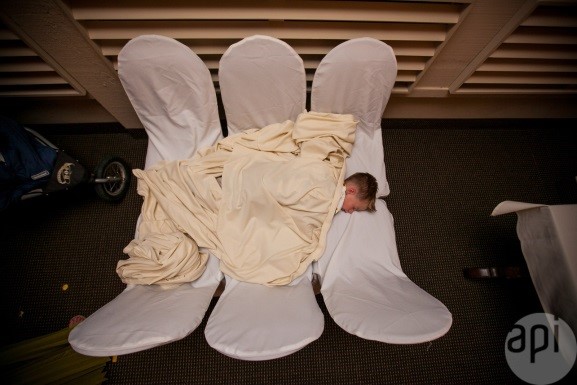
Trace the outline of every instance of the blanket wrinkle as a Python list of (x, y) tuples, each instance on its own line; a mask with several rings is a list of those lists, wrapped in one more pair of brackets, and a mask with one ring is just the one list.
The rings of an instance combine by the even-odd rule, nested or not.
[(310, 264), (321, 256), (325, 248), (327, 232), (340, 200), (345, 171), (345, 159), (351, 153), (357, 123), (352, 115), (311, 112), (304, 111), (294, 122), (286, 121), (248, 130), (225, 138), (214, 145), (200, 150), (190, 159), (160, 162), (146, 170), (132, 170), (138, 181), (137, 191), (143, 198), (141, 217), (136, 238), (124, 249), (129, 259), (118, 262), (117, 271), (123, 281), (134, 283), (168, 285), (198, 278), (206, 268), (207, 255), (198, 252), (198, 248), (204, 248), (219, 259), (221, 272), (240, 281), (269, 285), (286, 285), (303, 273)]
[[(127, 284), (133, 283), (144, 284), (157, 284), (165, 288), (169, 288), (183, 283), (195, 281), (204, 271), (209, 256), (205, 253), (200, 253), (195, 242), (184, 234), (179, 232), (158, 234), (149, 234), (147, 238), (141, 242), (132, 241), (122, 250), (132, 258), (118, 262), (117, 272), (121, 277), (123, 282)], [(184, 254), (196, 257), (192, 258), (179, 258)]]

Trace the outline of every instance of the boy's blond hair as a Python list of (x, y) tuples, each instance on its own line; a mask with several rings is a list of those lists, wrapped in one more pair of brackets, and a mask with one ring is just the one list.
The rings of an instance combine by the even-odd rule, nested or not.
[(358, 172), (345, 179), (345, 183), (349, 182), (354, 183), (358, 189), (357, 196), (359, 200), (368, 201), (367, 211), (372, 212), (376, 211), (375, 202), (376, 204), (376, 197), (378, 190), (378, 183), (375, 177), (369, 173), (363, 172)]

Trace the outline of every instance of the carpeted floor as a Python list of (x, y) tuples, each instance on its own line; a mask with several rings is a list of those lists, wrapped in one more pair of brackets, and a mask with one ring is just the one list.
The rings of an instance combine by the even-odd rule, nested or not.
[[(246, 362), (225, 357), (208, 346), (203, 333), (206, 319), (191, 335), (175, 343), (120, 357), (108, 367), (108, 384), (513, 384), (522, 383), (509, 368), (505, 359), (505, 339), (515, 322), (527, 314), (542, 311), (530, 279), (469, 280), (462, 273), (465, 267), (520, 265), (525, 264), (515, 230), (516, 215), (489, 217), (493, 208), (504, 199), (548, 204), (577, 203), (577, 136), (570, 131), (575, 121), (538, 120), (384, 120), (383, 143), (391, 193), (386, 201), (394, 217), (399, 255), (403, 269), (411, 280), (444, 303), (453, 314), (453, 326), (445, 336), (429, 343), (414, 345), (393, 345), (365, 340), (347, 333), (338, 327), (327, 313), (320, 295), (316, 297), (325, 314), (325, 329), (321, 338), (294, 354), (284, 358), (260, 362)], [(88, 185), (59, 195), (28, 200), (1, 213), (0, 250), (2, 257), (2, 345), (53, 332), (66, 326), (70, 318), (77, 314), (89, 315), (119, 294), (124, 287), (115, 272), (117, 260), (126, 258), (121, 249), (132, 239), (141, 203), (134, 182), (125, 200), (117, 205), (103, 202)], [(122, 156), (135, 168), (143, 167), (147, 141), (144, 131), (124, 131), (115, 125), (41, 126), (34, 127), (90, 169), (109, 153)]]

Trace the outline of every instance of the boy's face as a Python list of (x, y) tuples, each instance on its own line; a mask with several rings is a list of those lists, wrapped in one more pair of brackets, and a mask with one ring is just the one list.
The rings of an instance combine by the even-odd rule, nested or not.
[(357, 190), (358, 192), (357, 186), (352, 183), (347, 183), (345, 187), (346, 189), (345, 196), (341, 210), (350, 214), (356, 211), (364, 211), (368, 209), (368, 200), (360, 200), (357, 196)]

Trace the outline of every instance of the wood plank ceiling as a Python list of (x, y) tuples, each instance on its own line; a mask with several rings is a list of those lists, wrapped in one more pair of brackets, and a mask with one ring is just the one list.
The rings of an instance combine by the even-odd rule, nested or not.
[[(387, 42), (396, 53), (399, 69), (391, 100), (393, 116), (435, 117), (432, 108), (440, 107), (441, 111), (470, 106), (467, 101), (494, 100), (470, 114), (481, 116), (506, 94), (521, 103), (529, 96), (552, 97), (550, 102), (561, 108), (545, 110), (536, 116), (571, 117), (577, 91), (577, 0), (544, 0), (378, 1), (271, 0), (267, 1), (93, 0), (4, 0), (0, 6), (0, 103), (12, 110), (40, 106), (42, 113), (36, 117), (57, 121), (56, 111), (74, 106), (90, 106), (94, 114), (85, 115), (84, 119), (118, 121), (127, 128), (141, 127), (116, 77), (117, 55), (127, 41), (142, 34), (158, 34), (172, 37), (187, 45), (202, 58), (212, 74), (218, 92), (218, 61), (228, 46), (245, 37), (256, 34), (270, 35), (286, 41), (300, 54), (305, 64), (309, 86), (318, 63), (329, 50), (341, 42), (355, 37), (370, 36)], [(504, 111), (502, 117), (516, 117), (526, 109)]]

